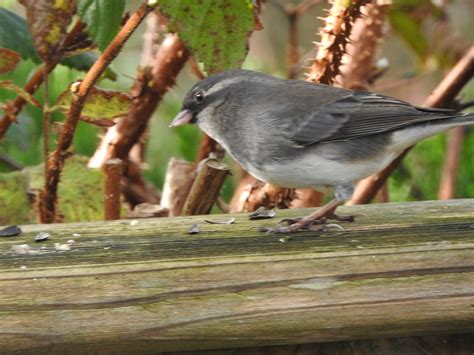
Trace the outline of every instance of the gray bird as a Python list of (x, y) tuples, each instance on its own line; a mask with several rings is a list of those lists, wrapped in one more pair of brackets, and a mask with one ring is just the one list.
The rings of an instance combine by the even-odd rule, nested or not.
[(296, 231), (324, 221), (328, 218), (344, 219), (334, 215), (335, 209), (345, 201), (350, 199), (354, 191), (354, 182), (367, 177), (383, 169), (407, 148), (426, 138), (455, 127), (474, 124), (474, 114), (442, 109), (421, 108), (393, 98), (369, 92), (351, 90), (297, 80), (284, 80), (254, 71), (242, 70), (231, 70), (209, 77), (195, 84), (185, 97), (182, 109), (169, 126), (196, 124), (207, 134), (222, 145), (229, 154), (247, 171), (256, 178), (274, 185), (289, 188), (317, 188), (323, 186), (334, 186), (336, 198), (322, 208), (288, 226), (276, 228), (270, 231), (283, 233)]

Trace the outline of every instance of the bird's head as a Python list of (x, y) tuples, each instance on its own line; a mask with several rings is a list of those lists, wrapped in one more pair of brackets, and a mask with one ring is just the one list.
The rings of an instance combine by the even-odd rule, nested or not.
[(216, 110), (220, 107), (224, 105), (229, 98), (236, 98), (240, 93), (245, 83), (255, 72), (244, 70), (227, 71), (211, 76), (196, 83), (186, 95), (184, 99), (181, 111), (176, 116), (171, 123), (170, 127), (180, 126), (186, 124), (196, 124), (205, 130), (205, 126), (219, 124), (218, 120), (220, 119), (221, 115), (216, 114)]

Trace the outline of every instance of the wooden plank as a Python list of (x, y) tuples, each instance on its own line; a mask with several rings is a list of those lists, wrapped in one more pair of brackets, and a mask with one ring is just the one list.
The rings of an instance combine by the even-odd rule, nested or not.
[[(340, 212), (359, 214), (354, 224), (344, 224), (345, 232), (331, 231), (320, 234), (311, 231), (295, 234), (288, 241), (280, 235), (266, 235), (258, 232), (255, 227), (277, 221), (249, 221), (245, 214), (233, 215), (237, 223), (230, 225), (209, 225), (202, 221), (210, 216), (140, 220), (136, 223), (118, 221), (76, 224), (23, 226), (24, 233), (17, 237), (0, 239), (0, 352), (24, 350), (41, 353), (146, 352), (228, 348), (283, 344), (293, 344), (429, 334), (474, 332), (474, 203), (472, 199), (412, 203), (343, 207)], [(10, 249), (25, 242), (35, 249), (33, 254), (17, 254)], [(47, 231), (52, 235), (46, 243), (34, 244), (34, 236), (41, 231)], [(308, 212), (303, 210), (278, 211), (278, 217), (293, 217)], [(188, 236), (186, 232), (192, 223), (199, 223), (202, 233)], [(71, 250), (56, 251), (53, 243), (63, 244), (72, 239)], [(229, 219), (229, 214), (211, 217), (217, 220)]]

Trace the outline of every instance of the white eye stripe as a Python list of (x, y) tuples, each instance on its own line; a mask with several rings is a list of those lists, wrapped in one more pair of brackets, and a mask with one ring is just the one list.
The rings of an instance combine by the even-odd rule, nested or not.
[(209, 95), (214, 94), (219, 91), (223, 89), (228, 87), (233, 84), (242, 82), (242, 79), (239, 77), (232, 77), (234, 78), (229, 78), (218, 82), (211, 87), (206, 93), (206, 95)]

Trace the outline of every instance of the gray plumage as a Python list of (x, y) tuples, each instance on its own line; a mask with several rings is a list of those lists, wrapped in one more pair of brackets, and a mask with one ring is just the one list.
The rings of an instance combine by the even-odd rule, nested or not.
[(173, 124), (195, 123), (210, 136), (220, 143), (248, 172), (261, 180), (285, 187), (317, 187), (323, 185), (341, 186), (341, 198), (349, 199), (351, 183), (381, 170), (406, 148), (423, 139), (456, 126), (474, 124), (474, 114), (462, 114), (451, 110), (420, 108), (399, 100), (368, 92), (350, 90), (296, 80), (284, 80), (253, 71), (237, 70), (224, 72), (200, 81), (188, 93), (183, 104), (183, 110)]

